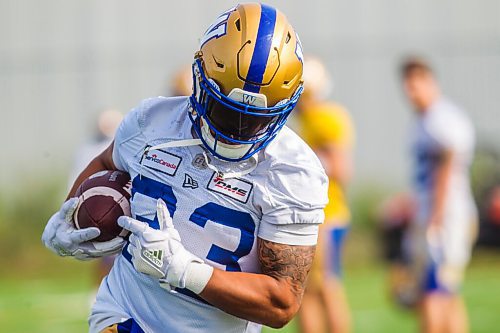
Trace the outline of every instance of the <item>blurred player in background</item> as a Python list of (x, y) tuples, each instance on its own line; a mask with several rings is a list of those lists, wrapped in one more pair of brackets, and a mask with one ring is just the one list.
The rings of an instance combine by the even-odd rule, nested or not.
[[(96, 127), (94, 131), (94, 137), (77, 149), (75, 154), (72, 168), (69, 179), (69, 186), (71, 186), (80, 174), (95, 156), (104, 151), (110, 144), (113, 140), (116, 131), (123, 118), (123, 114), (114, 109), (106, 109), (98, 115)], [(98, 261), (95, 284), (96, 283), (98, 287), (102, 280), (109, 272), (113, 264), (115, 256), (107, 256)]]
[(118, 111), (114, 109), (104, 109), (98, 116), (93, 135), (94, 136), (77, 149), (75, 154), (72, 167), (69, 178), (69, 184), (72, 185), (74, 181), (80, 173), (96, 155), (106, 149), (113, 140), (116, 130), (123, 118), (123, 115)]
[(184, 66), (177, 71), (173, 76), (170, 81), (170, 96), (189, 96), (192, 94), (193, 78), (192, 70), (191, 65), (187, 64), (189, 65)]
[(349, 332), (351, 327), (350, 312), (341, 280), (341, 259), (343, 245), (350, 221), (350, 213), (345, 196), (345, 188), (349, 182), (352, 172), (352, 152), (354, 141), (354, 131), (351, 119), (346, 109), (336, 103), (326, 100), (332, 88), (332, 81), (323, 63), (317, 58), (306, 55), (304, 65), (304, 83), (305, 89), (298, 106), (299, 111), (295, 119), (297, 128), (302, 137), (316, 153), (323, 165), (329, 178), (329, 186), (328, 190), (329, 202), (325, 209), (325, 223), (320, 228), (317, 250), (300, 312), (300, 323), (303, 333), (317, 333), (325, 331), (325, 321), (328, 332), (340, 333)]
[(407, 243), (408, 230), (414, 218), (415, 210), (415, 206), (413, 198), (409, 193), (397, 193), (383, 202), (380, 207), (377, 216), (381, 233), (381, 247), (383, 251), (384, 260), (388, 263), (388, 278), (389, 294), (392, 300), (405, 309), (413, 308), (417, 305), (419, 288), (417, 286), (417, 282), (411, 271), (407, 250), (408, 242)]
[(477, 223), (477, 214), (471, 191), (469, 177), (469, 169), (473, 155), (475, 139), (473, 126), (463, 111), (441, 95), (439, 88), (431, 68), (424, 60), (417, 58), (410, 58), (402, 64), (401, 72), (405, 94), (416, 112), (417, 119), (414, 127), (412, 141), (412, 152), (414, 163), (414, 189), (416, 201), (416, 215), (411, 232), (411, 240), (412, 258), (422, 290), (421, 303), (421, 326), (424, 333), (460, 333), (468, 331), (468, 321), (465, 306), (459, 292), (465, 268), (469, 260)]

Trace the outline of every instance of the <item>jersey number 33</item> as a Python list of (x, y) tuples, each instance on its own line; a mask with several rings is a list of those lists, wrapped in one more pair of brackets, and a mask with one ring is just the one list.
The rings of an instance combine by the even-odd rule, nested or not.
[[(249, 254), (252, 248), (254, 241), (255, 224), (250, 214), (225, 207), (213, 202), (209, 202), (197, 208), (190, 215), (189, 222), (194, 223), (204, 229), (208, 221), (229, 227), (238, 229), (241, 236), (236, 250), (231, 251), (212, 244), (206, 258), (211, 261), (225, 266), (227, 271), (241, 271), (241, 266), (237, 263), (239, 259)], [(156, 200), (161, 198), (167, 205), (170, 215), (174, 217), (177, 207), (177, 199), (171, 186), (143, 176), (137, 175), (132, 182), (132, 199), (138, 193)], [(136, 219), (147, 223), (155, 229), (159, 229), (158, 217), (155, 214), (154, 221), (141, 216), (137, 215)]]

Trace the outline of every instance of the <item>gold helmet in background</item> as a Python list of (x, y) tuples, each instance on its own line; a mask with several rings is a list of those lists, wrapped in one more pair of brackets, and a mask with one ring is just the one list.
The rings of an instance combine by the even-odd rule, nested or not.
[(207, 30), (200, 42), (200, 49), (196, 54), (193, 66), (194, 92), (191, 98), (192, 109), (190, 116), (196, 131), (207, 149), (215, 156), (225, 160), (238, 161), (246, 159), (265, 147), (277, 134), (296, 104), (302, 91), (302, 47), (297, 35), (283, 13), (268, 5), (256, 3), (239, 5), (221, 14)]

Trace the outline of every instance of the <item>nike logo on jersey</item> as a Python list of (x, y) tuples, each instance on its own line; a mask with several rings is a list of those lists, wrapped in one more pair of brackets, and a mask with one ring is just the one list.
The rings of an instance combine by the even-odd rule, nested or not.
[(185, 176), (184, 181), (182, 186), (185, 188), (189, 188), (194, 189), (198, 188), (198, 182), (192, 178), (189, 174), (186, 173)]
[(238, 178), (234, 178), (224, 179), (214, 172), (207, 186), (208, 190), (219, 193), (243, 203), (247, 203), (248, 199), (253, 188), (253, 184), (245, 180)]
[(166, 152), (162, 150), (154, 150), (152, 151), (148, 151), (143, 157), (141, 164), (146, 167), (154, 170), (174, 177), (182, 160), (182, 158), (178, 156), (171, 153)]

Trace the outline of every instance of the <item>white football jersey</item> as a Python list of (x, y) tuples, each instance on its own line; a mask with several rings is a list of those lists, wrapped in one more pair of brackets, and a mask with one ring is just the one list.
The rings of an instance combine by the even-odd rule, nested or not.
[(435, 174), (440, 156), (446, 150), (451, 150), (454, 154), (452, 173), (448, 186), (445, 219), (451, 219), (450, 223), (458, 223), (457, 219), (471, 220), (475, 213), (475, 209), (470, 186), (469, 171), (473, 156), (475, 142), (474, 127), (463, 111), (445, 99), (441, 99), (432, 105), (418, 120), (414, 129), (412, 146), (414, 162), (414, 185), (418, 204), (417, 221), (426, 222), (430, 216), (433, 203), (433, 193)]
[[(157, 229), (156, 201), (159, 197), (165, 201), (186, 249), (216, 268), (228, 271), (259, 272), (259, 263), (256, 248), (257, 237), (274, 242), (295, 245), (312, 245), (316, 243), (318, 226), (324, 219), (323, 209), (327, 202), (327, 176), (312, 150), (294, 133), (285, 126), (275, 139), (254, 158), (238, 163), (222, 161), (210, 156), (201, 145), (167, 148), (145, 152), (146, 147), (179, 140), (193, 139), (192, 126), (188, 116), (188, 97), (159, 97), (146, 100), (128, 114), (117, 131), (114, 145), (113, 158), (116, 167), (130, 174), (132, 181), (131, 209), (133, 217)], [(187, 290), (166, 291), (160, 287), (157, 280), (135, 271), (125, 248), (123, 254), (118, 257), (111, 272), (101, 285), (89, 320), (91, 332), (98, 332), (108, 326), (129, 318), (134, 318), (146, 332), (211, 332), (244, 333), (260, 331), (255, 324), (228, 314), (208, 304)], [(213, 171), (213, 166), (226, 175), (252, 167), (253, 171), (242, 176), (224, 177)]]

